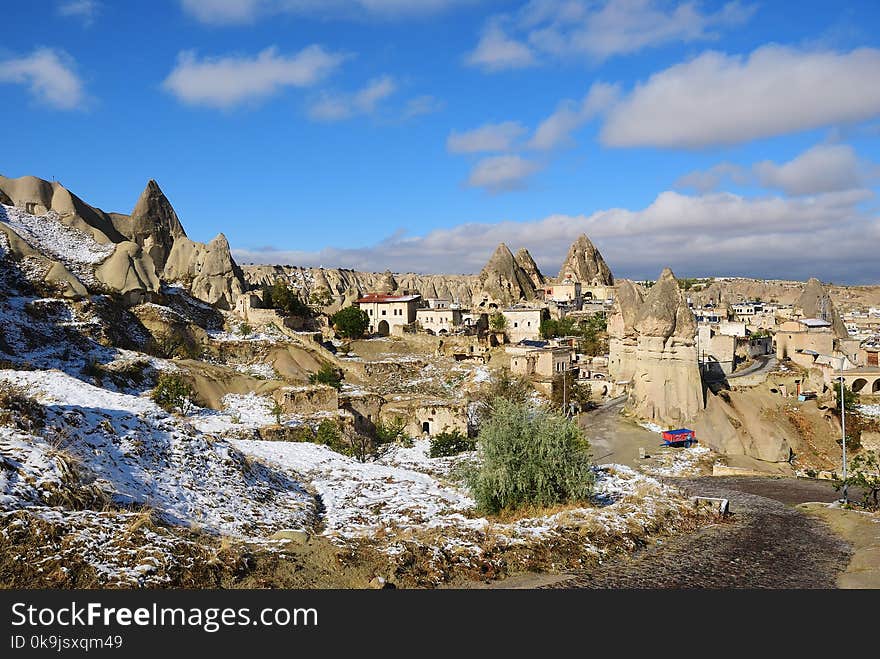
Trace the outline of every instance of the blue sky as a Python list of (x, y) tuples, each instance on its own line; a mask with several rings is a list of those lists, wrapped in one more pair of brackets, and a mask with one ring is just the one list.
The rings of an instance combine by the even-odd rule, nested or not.
[(880, 282), (877, 190), (880, 173), (880, 9), (878, 2), (724, 2), (532, 0), (182, 0), (114, 2), (107, 0), (35, 0), (4, 3), (4, 39), (0, 49), (1, 174), (59, 180), (83, 199), (108, 211), (129, 212), (149, 177), (159, 181), (192, 238), (205, 241), (223, 231), (240, 261), (432, 272), (477, 272), (498, 242), (528, 247), (544, 271), (555, 275), (569, 243), (582, 231), (591, 236), (618, 276), (651, 277), (668, 264), (681, 276), (732, 275)]

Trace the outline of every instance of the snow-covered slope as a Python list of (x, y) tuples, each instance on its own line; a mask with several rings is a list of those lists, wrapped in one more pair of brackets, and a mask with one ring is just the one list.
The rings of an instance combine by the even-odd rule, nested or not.
[(204, 434), (161, 410), (147, 398), (112, 392), (90, 385), (59, 371), (0, 371), (0, 380), (25, 388), (47, 409), (46, 429), (39, 437), (7, 432), (0, 437), (0, 454), (15, 467), (11, 474), (5, 474), (0, 494), (4, 508), (35, 505), (41, 488), (33, 483), (59, 478), (51, 454), (59, 450), (72, 456), (79, 465), (84, 477), (110, 496), (116, 504), (148, 506), (169, 523), (255, 540), (265, 539), (280, 528), (303, 528), (311, 526), (315, 512), (315, 499), (292, 477), (247, 460), (229, 443)]
[(91, 235), (62, 223), (57, 213), (50, 211), (43, 215), (32, 215), (19, 208), (0, 204), (0, 221), (8, 225), (26, 242), (36, 250), (53, 259), (60, 261), (79, 278), (88, 281), (93, 279), (93, 268), (113, 253), (115, 245), (111, 243), (103, 244), (96, 241)]

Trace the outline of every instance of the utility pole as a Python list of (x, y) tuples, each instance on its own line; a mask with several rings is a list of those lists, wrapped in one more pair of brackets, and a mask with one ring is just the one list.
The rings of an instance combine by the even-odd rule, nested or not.
[(843, 462), (842, 466), (843, 478), (843, 502), (848, 504), (847, 473), (846, 450), (845, 404), (845, 395), (844, 384), (845, 380), (842, 373), (843, 369), (843, 357), (841, 357), (840, 375), (839, 377), (840, 381), (841, 413), (842, 437), (842, 458)]
[(567, 415), (567, 371), (563, 369), (563, 410)]

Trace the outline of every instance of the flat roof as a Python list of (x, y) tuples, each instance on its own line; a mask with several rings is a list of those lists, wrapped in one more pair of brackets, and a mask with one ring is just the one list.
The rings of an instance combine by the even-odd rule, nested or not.
[(407, 302), (413, 301), (421, 298), (419, 294), (411, 295), (399, 296), (387, 294), (377, 294), (368, 294), (362, 298), (356, 300), (356, 303), (384, 303)]
[(825, 320), (814, 318), (804, 318), (797, 320), (802, 324), (809, 327), (829, 327), (833, 324), (830, 322)]

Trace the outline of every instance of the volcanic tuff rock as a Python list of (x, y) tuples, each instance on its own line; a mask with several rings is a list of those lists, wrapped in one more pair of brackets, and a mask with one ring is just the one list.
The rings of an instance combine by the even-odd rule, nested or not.
[(398, 284), (390, 270), (386, 270), (383, 274), (377, 285), (375, 292), (382, 293), (392, 293), (398, 289)]
[(150, 255), (157, 270), (162, 272), (175, 240), (187, 236), (175, 211), (155, 180), (151, 179), (138, 200), (130, 216), (115, 215), (114, 227), (131, 241), (137, 243)]
[(113, 290), (124, 295), (132, 295), (136, 301), (140, 293), (147, 292), (159, 292), (160, 284), (153, 261), (137, 243), (126, 241), (117, 245), (113, 253), (96, 268), (95, 275), (98, 280)]
[(806, 284), (803, 292), (795, 304), (795, 310), (800, 310), (804, 318), (820, 318), (831, 322), (833, 331), (837, 338), (848, 338), (848, 332), (833, 303), (825, 288), (817, 278), (810, 278)]
[[(257, 287), (280, 280), (299, 291), (301, 297), (308, 300), (314, 294), (325, 292), (330, 294), (333, 301), (324, 309), (331, 313), (368, 292), (377, 292), (388, 283), (386, 274), (361, 272), (339, 268), (306, 268), (293, 266), (245, 265), (243, 271), (249, 285)], [(436, 297), (458, 301), (468, 304), (471, 299), (476, 277), (472, 275), (426, 275), (411, 273), (393, 275), (397, 290), (417, 291), (423, 298)]]
[(532, 282), (536, 289), (542, 288), (546, 282), (546, 278), (540, 271), (537, 265), (528, 250), (523, 247), (516, 252), (515, 257), (516, 261)]
[(612, 312), (608, 319), (607, 328), (609, 336), (609, 368), (616, 381), (625, 382), (631, 381), (635, 374), (638, 337), (635, 327), (635, 322), (643, 301), (642, 293), (632, 281), (624, 279), (618, 281), (615, 287), (614, 303)]
[(111, 217), (103, 211), (87, 204), (56, 181), (50, 182), (31, 176), (24, 176), (16, 179), (0, 176), (0, 189), (14, 206), (21, 208), (34, 215), (42, 215), (51, 210), (57, 213), (62, 223), (89, 234), (99, 243), (121, 242), (126, 239), (114, 227)]
[(702, 385), (695, 344), (696, 324), (671, 270), (666, 268), (643, 300), (632, 282), (618, 286), (614, 313), (609, 325), (611, 357), (610, 362), (611, 376), (616, 381), (631, 381), (627, 407), (632, 414), (667, 426), (678, 425), (693, 420), (703, 408)]
[(7, 258), (15, 262), (19, 262), (23, 259), (28, 259), (32, 264), (29, 269), (32, 273), (30, 278), (33, 283), (41, 283), (60, 296), (67, 298), (77, 298), (86, 296), (88, 292), (84, 285), (60, 262), (48, 258), (32, 247), (13, 230), (0, 222), (0, 244), (6, 249), (0, 249), (0, 269), (9, 267), (8, 263), (4, 263)]
[(521, 300), (533, 300), (536, 295), (536, 288), (529, 275), (522, 267), (506, 245), (502, 242), (496, 249), (489, 261), (478, 276), (474, 294), (471, 300), (474, 306), (485, 306), (493, 304), (500, 306), (507, 306)]
[[(173, 208), (154, 180), (149, 181), (130, 216), (116, 213), (109, 214), (84, 202), (57, 182), (50, 182), (30, 176), (13, 179), (0, 176), (2, 199), (38, 218), (36, 231), (41, 231), (39, 222), (45, 222), (46, 232), (55, 221), (84, 233), (100, 245), (116, 245), (107, 257), (92, 264), (86, 278), (94, 276), (94, 281), (81, 281), (61, 263), (50, 258), (7, 225), (2, 227), (5, 234), (14, 234), (19, 256), (34, 256), (21, 248), (22, 243), (47, 263), (45, 281), (50, 279), (62, 286), (64, 295), (86, 295), (88, 287), (97, 284), (96, 292), (114, 292), (124, 295), (132, 302), (141, 301), (160, 291), (160, 278), (168, 281), (181, 280), (193, 286), (192, 294), (207, 302), (231, 307), (244, 287), (243, 275), (232, 257), (226, 239), (221, 235), (206, 245), (189, 240)], [(86, 248), (71, 235), (53, 238), (49, 232), (48, 240), (61, 240), (59, 247), (70, 252)], [(43, 221), (40, 216), (47, 215), (51, 210), (52, 216)], [(174, 254), (174, 264), (167, 267)]]
[(224, 309), (233, 308), (236, 298), (244, 291), (243, 274), (233, 259), (226, 236), (222, 233), (206, 244), (195, 242), (185, 237), (175, 240), (163, 272), (163, 278), (170, 282), (179, 281), (186, 283), (195, 297)]
[(586, 235), (582, 233), (571, 246), (557, 278), (562, 281), (569, 276), (584, 285), (614, 285), (614, 279), (610, 269), (605, 262), (601, 254)]

